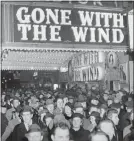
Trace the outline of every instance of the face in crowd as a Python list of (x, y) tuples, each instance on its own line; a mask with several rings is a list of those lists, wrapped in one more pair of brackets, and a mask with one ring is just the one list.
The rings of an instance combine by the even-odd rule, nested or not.
[(93, 112), (99, 112), (97, 107), (93, 106), (92, 106), (89, 111), (89, 115)]
[(114, 125), (118, 125), (119, 121), (118, 114), (114, 113), (113, 112), (111, 120), (114, 122)]
[(60, 109), (64, 108), (63, 107), (63, 100), (62, 99), (58, 99), (57, 102), (57, 107)]
[(4, 102), (5, 100), (5, 96), (7, 95), (2, 95), (1, 97), (1, 101)]
[(19, 112), (15, 111), (17, 112), (13, 112), (13, 119), (19, 118)]
[(53, 119), (51, 117), (47, 117), (46, 119), (45, 117), (45, 121), (47, 126), (48, 127), (50, 123)]
[(43, 97), (42, 93), (39, 97), (41, 100)]
[(43, 110), (43, 106), (42, 106), (38, 108), (38, 112), (41, 112)]
[(15, 101), (14, 99), (12, 103), (14, 108), (17, 108), (20, 104), (19, 100), (15, 99)]
[(69, 132), (69, 128), (62, 126), (64, 127), (60, 127), (60, 126), (56, 128), (54, 132), (51, 136), (52, 141), (69, 141), (70, 136)]
[(65, 114), (68, 115), (72, 115), (72, 112), (70, 107), (66, 105), (65, 108)]
[(90, 116), (90, 122), (94, 125), (96, 125), (95, 117), (94, 116)]
[(40, 117), (40, 118), (43, 123), (43, 119), (46, 114), (45, 112), (41, 114)]
[(110, 98), (107, 102), (108, 106), (110, 106), (113, 102)]
[(63, 100), (64, 106), (67, 102), (68, 104), (68, 98), (66, 96)]
[(67, 101), (70, 102), (72, 104), (73, 104), (74, 100), (71, 98)]
[(91, 100), (91, 104), (98, 105), (99, 103), (100, 102), (96, 99), (92, 99), (94, 100)]
[(50, 113), (53, 113), (54, 109), (54, 104), (50, 104), (46, 106), (46, 107)]
[(15, 95), (16, 97), (20, 97), (20, 93), (17, 92)]
[(86, 102), (82, 102), (81, 105), (82, 105), (85, 110), (87, 106)]
[(109, 97), (108, 94), (104, 94), (103, 97), (105, 101), (107, 101)]
[(114, 108), (118, 111), (118, 116), (119, 114), (121, 109), (119, 108)]
[(35, 109), (39, 107), (39, 101), (35, 101), (37, 102), (33, 105), (34, 110)]
[(106, 113), (106, 109), (102, 108), (100, 108), (100, 116), (102, 119), (105, 113)]
[(73, 118), (72, 122), (74, 130), (75, 129), (79, 129), (82, 124), (82, 119), (78, 117), (74, 117), (76, 118)]
[(116, 96), (114, 99), (114, 103), (119, 103), (120, 102), (118, 98)]
[(75, 109), (74, 112), (75, 113), (79, 113), (83, 115), (84, 113), (84, 111), (82, 107), (79, 107)]
[(129, 113), (134, 109), (132, 107), (126, 107), (127, 112)]
[(23, 111), (22, 116), (24, 123), (29, 124), (31, 122), (33, 115), (29, 110), (28, 112), (24, 112)]

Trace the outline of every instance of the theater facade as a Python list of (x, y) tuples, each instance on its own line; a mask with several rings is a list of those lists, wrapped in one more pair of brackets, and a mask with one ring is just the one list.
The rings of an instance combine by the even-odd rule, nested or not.
[[(55, 85), (56, 81), (59, 85), (65, 83), (71, 85), (77, 84), (81, 85), (86, 84), (90, 87), (95, 85), (105, 89), (117, 90), (121, 88), (126, 88), (129, 92), (130, 88), (130, 69), (129, 56), (128, 52), (130, 52), (130, 40), (128, 18), (128, 12), (126, 12), (126, 8), (130, 8), (131, 3), (125, 3), (121, 1), (117, 2), (96, 2), (82, 1), (74, 2), (70, 0), (69, 2), (57, 1), (49, 1), (45, 2), (41, 1), (35, 2), (30, 1), (28, 2), (2, 2), (2, 71), (20, 71), (23, 77), (25, 71), (34, 73), (36, 72), (41, 75), (44, 71), (44, 78), (47, 74), (47, 78), (51, 78), (51, 82)], [(57, 76), (59, 77), (51, 77), (52, 76)]]

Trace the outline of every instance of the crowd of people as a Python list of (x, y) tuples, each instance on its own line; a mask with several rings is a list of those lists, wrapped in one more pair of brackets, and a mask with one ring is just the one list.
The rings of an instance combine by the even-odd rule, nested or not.
[(23, 88), (15, 89), (7, 89), (2, 91), (1, 104), (1, 137), (2, 141), (134, 141), (134, 132), (133, 107), (133, 93), (129, 93), (122, 89), (118, 91), (109, 91), (105, 90), (101, 92), (95, 89), (84, 91), (79, 87), (75, 87), (65, 91), (55, 90), (56, 91), (51, 90)]

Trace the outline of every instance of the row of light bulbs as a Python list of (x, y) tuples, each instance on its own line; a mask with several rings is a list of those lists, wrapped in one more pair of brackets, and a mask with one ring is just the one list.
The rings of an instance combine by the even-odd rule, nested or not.
[(59, 67), (61, 68), (57, 67), (39, 67), (41, 68), (33, 67), (23, 67), (17, 66), (13, 66), (11, 67), (3, 70), (10, 70), (8, 69), (12, 70), (13, 69), (14, 71), (15, 67), (17, 70), (17, 68), (21, 69), (30, 70), (42, 70), (46, 69), (51, 70), (60, 70), (60, 72), (64, 72), (68, 71), (68, 68), (64, 67)]
[[(34, 56), (30, 55), (30, 56), (26, 54), (24, 56), (20, 55), (19, 54), (19, 58), (23, 58), (32, 59), (47, 59), (48, 60), (49, 59), (54, 60), (52, 59), (57, 60), (63, 60), (61, 61), (68, 60), (66, 59), (72, 55), (70, 53), (69, 56), (67, 55), (62, 56), (58, 55), (51, 55), (51, 58), (50, 55), (42, 57), (38, 56), (36, 57), (37, 54), (33, 55)], [(13, 59), (12, 56), (13, 56), (15, 55), (13, 53), (11, 57), (10, 55), (10, 57)], [(15, 58), (14, 58), (15, 60), (17, 59)]]

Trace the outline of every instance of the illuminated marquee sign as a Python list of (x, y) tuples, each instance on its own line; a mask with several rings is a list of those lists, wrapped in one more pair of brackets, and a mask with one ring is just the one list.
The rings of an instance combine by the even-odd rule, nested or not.
[(69, 43), (99, 44), (122, 45), (126, 45), (127, 43), (127, 38), (125, 34), (126, 28), (124, 21), (125, 16), (122, 15), (113, 11), (111, 12), (91, 10), (76, 9), (72, 9), (50, 8), (42, 7), (22, 6), (15, 6), (15, 14), (14, 18), (15, 22), (14, 27), (14, 40), (15, 42), (19, 42), (46, 43), (46, 42)]

